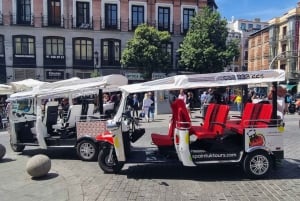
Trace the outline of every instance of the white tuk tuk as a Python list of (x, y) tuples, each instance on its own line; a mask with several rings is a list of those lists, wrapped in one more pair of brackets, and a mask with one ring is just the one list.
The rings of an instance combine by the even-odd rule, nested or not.
[[(103, 131), (103, 121), (105, 114), (112, 114), (107, 108), (114, 109), (115, 103), (112, 102), (103, 104), (102, 99), (102, 92), (112, 92), (118, 90), (118, 86), (128, 84), (127, 78), (121, 75), (110, 75), (100, 77), (84, 79), (75, 78), (51, 83), (45, 83), (28, 91), (12, 94), (8, 100), (10, 104), (9, 120), (10, 130), (9, 128), (11, 146), (14, 151), (19, 152), (23, 151), (26, 146), (39, 146), (44, 149), (51, 147), (76, 147), (77, 153), (80, 158), (87, 161), (94, 160), (98, 153), (98, 146), (95, 137), (99, 132)], [(64, 113), (60, 101), (64, 98), (69, 100), (69, 106)], [(76, 103), (71, 101), (76, 99), (80, 101)], [(99, 109), (96, 111), (95, 107), (99, 105)]]
[[(284, 123), (277, 115), (277, 103), (276, 99), (277, 95), (277, 82), (285, 81), (285, 72), (282, 70), (267, 70), (263, 71), (239, 72), (227, 72), (207, 74), (179, 75), (142, 83), (122, 86), (120, 88), (123, 92), (123, 98), (119, 110), (115, 116), (113, 121), (108, 122), (106, 131), (98, 135), (96, 138), (100, 146), (100, 150), (98, 158), (98, 163), (101, 169), (107, 173), (116, 173), (122, 169), (124, 163), (178, 163), (184, 166), (196, 166), (204, 164), (235, 163), (240, 163), (247, 175), (251, 178), (259, 178), (264, 177), (269, 173), (272, 166), (276, 160), (283, 158), (283, 141)], [(131, 93), (145, 92), (149, 91), (206, 88), (243, 85), (254, 84), (257, 83), (272, 83), (275, 87), (273, 91), (273, 100), (255, 104), (253, 103), (246, 103), (241, 118), (236, 120), (229, 119), (229, 106), (215, 103), (209, 105), (205, 116), (203, 125), (193, 125), (188, 114), (186, 107), (182, 100), (177, 99), (170, 105), (172, 110), (172, 117), (170, 121), (168, 133), (163, 134), (159, 133), (152, 133), (148, 148), (135, 147), (133, 143), (139, 139), (145, 132), (145, 128), (140, 128), (136, 119), (131, 117), (130, 113), (126, 112), (126, 97)]]

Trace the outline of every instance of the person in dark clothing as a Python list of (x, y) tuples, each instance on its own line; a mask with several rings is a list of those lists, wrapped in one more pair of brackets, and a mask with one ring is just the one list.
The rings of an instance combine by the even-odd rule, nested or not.
[(135, 117), (139, 117), (138, 111), (139, 109), (139, 102), (137, 94), (134, 94), (133, 97), (132, 110), (133, 108), (133, 115), (131, 116)]

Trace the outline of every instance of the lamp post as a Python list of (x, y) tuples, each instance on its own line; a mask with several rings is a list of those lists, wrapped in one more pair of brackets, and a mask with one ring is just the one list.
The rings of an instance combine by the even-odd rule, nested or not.
[(96, 72), (98, 76), (98, 73), (97, 68), (99, 61), (99, 53), (100, 52), (96, 51), (94, 53), (94, 60), (95, 58), (94, 65), (94, 72)]
[(290, 51), (284, 51), (276, 55), (271, 61), (269, 65), (269, 69), (273, 69), (272, 66), (276, 59), (281, 58), (279, 57), (285, 56), (285, 58), (286, 58), (285, 54), (286, 56), (286, 53), (292, 52), (290, 53), (296, 52), (297, 54), (296, 56), (290, 56), (293, 57), (298, 57), (298, 53), (298, 51), (288, 50)]

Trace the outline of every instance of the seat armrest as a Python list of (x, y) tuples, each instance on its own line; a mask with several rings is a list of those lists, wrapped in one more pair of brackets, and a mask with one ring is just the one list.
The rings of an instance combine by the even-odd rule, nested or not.
[(242, 117), (243, 116), (232, 115), (234, 116), (230, 116), (232, 117), (241, 119)]
[(216, 124), (222, 126), (224, 128), (225, 128), (225, 124), (220, 122), (211, 122), (211, 124)]

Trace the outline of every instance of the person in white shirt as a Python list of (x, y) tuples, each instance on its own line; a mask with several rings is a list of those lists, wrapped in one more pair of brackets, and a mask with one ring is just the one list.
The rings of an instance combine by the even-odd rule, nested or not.
[(150, 94), (146, 93), (145, 92), (143, 102), (142, 109), (145, 115), (144, 115), (145, 117), (145, 119), (148, 123), (149, 121), (149, 116), (148, 118), (149, 109), (151, 105), (153, 102), (149, 96), (149, 95)]
[(182, 88), (181, 90), (180, 88), (180, 92), (178, 96), (178, 99), (182, 99), (186, 105), (187, 101), (187, 96)]

